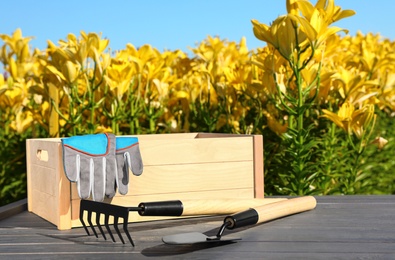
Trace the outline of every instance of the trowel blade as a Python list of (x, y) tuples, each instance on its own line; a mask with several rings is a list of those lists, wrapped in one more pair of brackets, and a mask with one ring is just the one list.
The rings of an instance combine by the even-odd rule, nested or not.
[(161, 239), (165, 244), (176, 245), (194, 244), (199, 243), (211, 243), (230, 242), (238, 240), (241, 240), (241, 238), (229, 237), (225, 236), (218, 239), (219, 238), (213, 237), (209, 237), (199, 232), (191, 232), (187, 233), (184, 233), (165, 236)]

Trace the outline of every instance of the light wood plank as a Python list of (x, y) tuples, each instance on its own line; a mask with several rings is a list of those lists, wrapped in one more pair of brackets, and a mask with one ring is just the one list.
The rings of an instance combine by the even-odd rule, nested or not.
[(159, 165), (173, 165), (191, 163), (222, 162), (241, 161), (253, 161), (253, 146), (252, 139), (240, 138), (235, 137), (230, 140), (228, 138), (186, 139), (176, 142), (172, 140), (157, 140), (151, 141), (143, 140), (139, 140), (141, 153), (143, 160), (144, 166)]
[(263, 145), (263, 136), (259, 135), (254, 135), (253, 138), (253, 149), (254, 155), (253, 153), (254, 171), (254, 197), (257, 198), (264, 198), (264, 160), (263, 156), (264, 152)]

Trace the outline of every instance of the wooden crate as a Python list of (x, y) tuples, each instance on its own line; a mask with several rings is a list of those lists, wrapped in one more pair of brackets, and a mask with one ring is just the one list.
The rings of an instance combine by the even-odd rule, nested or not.
[[(142, 202), (181, 199), (197, 199), (264, 198), (263, 157), (263, 140), (261, 135), (241, 135), (197, 133), (178, 134), (138, 135), (144, 167), (143, 175), (139, 176), (131, 175), (128, 194), (124, 195), (117, 194), (114, 198), (105, 200), (105, 202), (125, 206), (135, 206)], [(61, 138), (46, 138), (44, 139), (30, 139), (26, 140), (27, 158), (28, 203), (28, 210), (38, 215), (52, 223), (62, 230), (81, 226), (79, 219), (79, 199), (75, 183), (70, 183), (63, 170)], [(133, 211), (129, 218), (131, 222), (164, 219), (169, 217), (142, 217)]]

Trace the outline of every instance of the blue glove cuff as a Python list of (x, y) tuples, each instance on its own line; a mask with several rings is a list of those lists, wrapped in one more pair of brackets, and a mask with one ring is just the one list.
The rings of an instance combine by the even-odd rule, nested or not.
[(138, 144), (138, 138), (136, 137), (117, 137), (116, 142), (116, 151), (129, 148), (134, 145), (137, 144)]
[(102, 156), (108, 154), (108, 148), (109, 138), (107, 134), (103, 133), (104, 134), (97, 134), (78, 136), (74, 136), (66, 138), (62, 138), (62, 144), (71, 148), (79, 152), (94, 156)]

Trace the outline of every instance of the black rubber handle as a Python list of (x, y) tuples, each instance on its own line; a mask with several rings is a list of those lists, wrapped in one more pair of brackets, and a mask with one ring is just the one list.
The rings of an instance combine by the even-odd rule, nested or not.
[(234, 214), (225, 218), (224, 220), (224, 224), (226, 228), (231, 229), (257, 224), (265, 222), (283, 217), (302, 212), (314, 209), (316, 206), (316, 199), (312, 196), (303, 196), (301, 197), (293, 198), (281, 201), (255, 207), (239, 213)]
[(259, 219), (259, 215), (257, 211), (255, 209), (251, 208), (251, 209), (235, 214), (225, 217), (224, 222), (224, 223), (228, 223), (226, 227), (228, 229), (232, 229), (251, 225), (255, 225), (257, 223)]
[(140, 214), (138, 215), (143, 216), (181, 216), (183, 212), (183, 205), (181, 201), (177, 200), (173, 200), (171, 201), (147, 202), (143, 202), (138, 205), (138, 207), (143, 208), (137, 212)]

